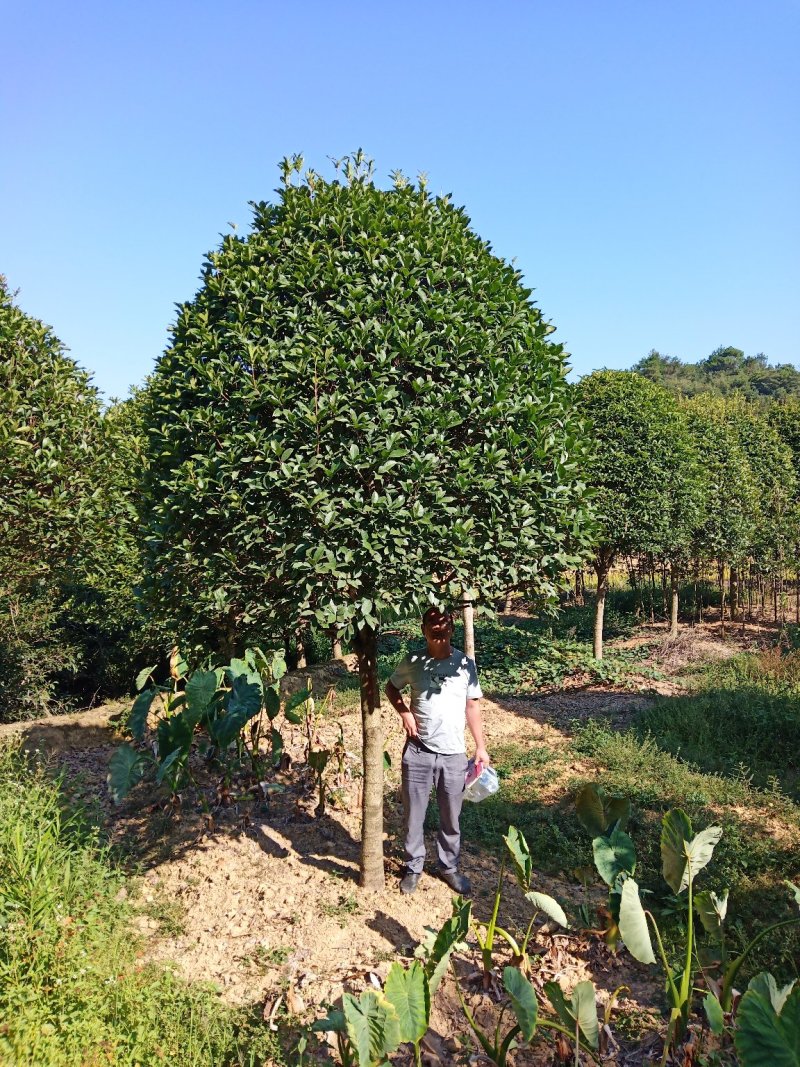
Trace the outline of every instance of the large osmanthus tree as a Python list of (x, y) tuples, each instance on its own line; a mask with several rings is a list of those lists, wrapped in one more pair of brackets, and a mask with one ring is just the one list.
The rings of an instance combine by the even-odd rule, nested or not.
[(703, 474), (688, 423), (675, 398), (662, 387), (633, 372), (603, 370), (583, 378), (576, 387), (578, 405), (589, 424), (593, 441), (592, 456), (587, 469), (589, 482), (595, 494), (598, 524), (594, 561), (598, 584), (594, 637), (594, 656), (602, 660), (604, 612), (610, 572), (619, 553), (649, 553), (664, 560), (670, 568), (672, 593), (671, 630), (676, 632), (678, 578), (687, 561), (703, 500)]
[(359, 660), (363, 738), (362, 885), (383, 886), (383, 744), (376, 662), (380, 623), (475, 587), (487, 599), (524, 583), (544, 598), (555, 595), (561, 573), (576, 562), (586, 535), (587, 512), (580, 468), (583, 450), (581, 428), (571, 413), (562, 348), (546, 339), (550, 331), (517, 272), (472, 231), (464, 210), (395, 174), (391, 189), (375, 186), (370, 162), (359, 153), (340, 162), (332, 181), (303, 170), (300, 158), (285, 161), (277, 202), (254, 204), (253, 230), (245, 237), (230, 234), (207, 259), (201, 291), (179, 308), (171, 342), (147, 388), (149, 439), (145, 505), (155, 593), (172, 614), (177, 633), (207, 645), (221, 636), (227, 651), (277, 624), (335, 628), (351, 639)]

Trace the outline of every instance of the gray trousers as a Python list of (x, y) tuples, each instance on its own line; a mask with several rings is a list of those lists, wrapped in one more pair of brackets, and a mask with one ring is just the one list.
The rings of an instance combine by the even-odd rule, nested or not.
[(459, 818), (462, 804), (467, 764), (467, 754), (440, 754), (429, 751), (413, 738), (406, 741), (402, 759), (402, 793), (404, 810), (405, 852), (406, 868), (409, 873), (422, 873), (426, 853), (423, 826), (432, 787), (436, 788), (440, 826), (437, 838), (437, 849), (440, 868), (445, 874), (457, 871), (460, 848)]

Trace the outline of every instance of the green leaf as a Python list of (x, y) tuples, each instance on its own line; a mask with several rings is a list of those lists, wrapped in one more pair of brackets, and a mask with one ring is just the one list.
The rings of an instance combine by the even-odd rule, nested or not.
[(286, 700), (284, 708), (284, 715), (288, 718), (289, 713), (292, 712), (303, 704), (306, 703), (311, 695), (311, 690), (307, 688), (298, 690), (294, 693)]
[(615, 828), (609, 836), (601, 836), (594, 838), (592, 844), (595, 863), (599, 873), (609, 887), (614, 887), (622, 874), (630, 875), (634, 873), (636, 862), (635, 847), (630, 837), (621, 829)]
[(392, 964), (385, 983), (384, 992), (387, 998), (394, 1007), (399, 1020), (399, 1041), (418, 1043), (428, 1030), (431, 1003), (429, 984), (421, 964), (415, 960), (407, 970), (398, 961)]
[(715, 826), (710, 826), (701, 831), (689, 842), (684, 843), (687, 863), (685, 872), (681, 882), (681, 890), (688, 887), (689, 883), (693, 881), (696, 876), (710, 861), (715, 847), (721, 838), (723, 831), (721, 827)]
[(795, 902), (800, 906), (800, 888), (789, 881), (785, 879), (785, 883), (790, 889), (793, 893)]
[(329, 1008), (327, 1015), (323, 1018), (314, 1021), (311, 1026), (311, 1032), (329, 1032), (344, 1033), (346, 1029), (346, 1025), (344, 1012), (333, 1008)]
[(535, 908), (544, 912), (547, 916), (560, 924), (563, 928), (569, 928), (569, 924), (562, 907), (553, 897), (546, 894), (534, 891), (531, 891), (525, 894), (526, 899), (532, 903)]
[(175, 765), (182, 761), (187, 754), (185, 749), (177, 748), (171, 752), (160, 762), (156, 777), (156, 782), (160, 785)]
[(619, 927), (621, 936), (629, 952), (640, 962), (648, 964), (656, 962), (645, 913), (640, 901), (638, 885), (631, 877), (623, 883), (620, 902)]
[(119, 803), (142, 778), (144, 774), (145, 764), (141, 755), (128, 744), (123, 744), (113, 753), (109, 762), (107, 781), (111, 797), (115, 804)]
[(787, 997), (780, 1014), (776, 1013), (771, 1002), (759, 993), (749, 990), (743, 996), (737, 1011), (737, 1025), (734, 1035), (734, 1042), (742, 1067), (800, 1067), (800, 987), (796, 986)]
[(748, 984), (748, 989), (761, 995), (770, 1002), (776, 1013), (780, 1014), (789, 995), (796, 984), (795, 979), (780, 990), (773, 976), (767, 972), (762, 972), (754, 977)]
[(178, 749), (188, 753), (193, 737), (193, 727), (187, 720), (184, 713), (180, 713), (159, 721), (157, 729), (158, 753), (159, 760), (163, 760), (166, 755)]
[(577, 984), (569, 1003), (558, 983), (551, 981), (544, 984), (545, 992), (560, 1020), (571, 1033), (575, 1033), (577, 1024), (585, 1042), (593, 1048), (598, 1048), (599, 1032), (596, 1007), (596, 997), (593, 982), (585, 981)]
[(471, 901), (456, 897), (453, 906), (453, 915), (443, 925), (436, 936), (432, 949), (425, 965), (425, 971), (428, 978), (431, 996), (435, 994), (444, 973), (448, 966), (451, 953), (457, 944), (465, 940), (469, 930), (471, 910)]
[(507, 835), (503, 837), (513, 862), (517, 882), (524, 893), (529, 888), (532, 875), (532, 860), (529, 848), (523, 833), (513, 826), (509, 826)]
[(343, 996), (343, 1012), (345, 1019), (346, 1032), (356, 1051), (359, 1067), (370, 1067), (383, 1061), (400, 1043), (398, 1016), (393, 1006), (385, 996), (376, 990), (367, 990), (361, 994), (357, 1001), (350, 993)]
[(388, 751), (384, 750), (383, 755), (383, 764), (384, 772), (390, 770), (392, 765), (391, 757)]
[(688, 886), (688, 880), (684, 885), (684, 877), (686, 873), (686, 859), (685, 844), (692, 838), (692, 827), (688, 817), (681, 809), (674, 809), (664, 815), (662, 822), (661, 844), (662, 870), (663, 876), (674, 892), (678, 893)]
[(282, 651), (276, 651), (273, 655), (271, 670), (272, 676), (275, 681), (279, 681), (287, 672), (287, 668), (285, 660), (285, 653)]
[(694, 896), (694, 904), (702, 924), (707, 933), (718, 939), (721, 937), (723, 924), (726, 916), (729, 890), (727, 888), (720, 898), (715, 892), (706, 890)]
[(281, 707), (279, 690), (277, 686), (269, 686), (264, 691), (264, 704), (268, 717), (271, 721), (275, 719), (279, 713)]
[(157, 691), (151, 687), (139, 693), (134, 702), (127, 724), (131, 734), (136, 741), (142, 741), (144, 737), (148, 715)]
[(602, 835), (606, 828), (606, 821), (603, 800), (599, 789), (593, 783), (586, 783), (577, 794), (575, 801), (577, 815), (584, 828), (594, 837)]
[(719, 1000), (713, 993), (708, 992), (704, 998), (703, 1003), (706, 1016), (712, 1033), (718, 1036), (724, 1032), (724, 1013)]
[(234, 678), (231, 690), (226, 696), (224, 713), (209, 727), (214, 739), (222, 748), (228, 747), (236, 739), (247, 722), (261, 711), (261, 691), (258, 685), (245, 674), (240, 674)]
[(187, 681), (185, 690), (186, 698), (186, 712), (187, 720), (193, 725), (197, 725), (211, 709), (217, 692), (217, 673), (213, 671), (195, 671)]
[(135, 687), (137, 692), (143, 689), (143, 688), (158, 665), (154, 664), (142, 669), (137, 675), (135, 682)]
[(511, 1000), (511, 1004), (524, 1041), (531, 1041), (536, 1031), (538, 1012), (538, 1002), (533, 987), (517, 968), (506, 966), (503, 972), (503, 980), (504, 986)]
[(596, 1004), (596, 995), (593, 982), (586, 980), (579, 983), (574, 987), (572, 995), (572, 1010), (579, 1023), (580, 1031), (591, 1048), (597, 1049), (599, 1044), (599, 1029)]

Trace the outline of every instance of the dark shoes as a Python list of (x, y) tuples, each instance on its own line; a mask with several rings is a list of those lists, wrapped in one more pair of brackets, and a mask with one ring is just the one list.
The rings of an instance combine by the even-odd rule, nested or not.
[(419, 874), (413, 872), (409, 872), (404, 875), (400, 882), (400, 891), (405, 894), (409, 895), (414, 893), (419, 882), (420, 876)]
[(453, 890), (460, 895), (465, 896), (469, 895), (471, 891), (471, 884), (468, 878), (456, 871), (448, 872), (439, 870), (439, 877)]
[[(471, 891), (471, 883), (467, 877), (457, 872), (445, 872), (440, 870), (437, 875), (455, 892), (463, 896), (469, 895)], [(407, 872), (401, 880), (399, 886), (401, 893), (409, 895), (416, 891), (421, 875), (413, 872)]]

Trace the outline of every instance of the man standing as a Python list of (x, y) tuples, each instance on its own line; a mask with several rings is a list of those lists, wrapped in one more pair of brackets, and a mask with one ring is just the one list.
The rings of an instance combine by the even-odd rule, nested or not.
[[(407, 735), (402, 761), (402, 790), (404, 814), (406, 872), (400, 883), (401, 891), (408, 894), (415, 892), (423, 868), (425, 853), (423, 825), (431, 788), (436, 788), (440, 822), (437, 844), (440, 877), (457, 893), (470, 893), (470, 882), (457, 870), (460, 848), (459, 818), (462, 804), (467, 764), (464, 730), (467, 724), (476, 746), (475, 760), (486, 765), (490, 762), (484, 741), (479, 701), (482, 696), (475, 662), (450, 644), (454, 628), (452, 614), (432, 607), (424, 615), (421, 628), (427, 644), (427, 650), (407, 654), (397, 666), (386, 687), (387, 698), (400, 715)], [(401, 692), (409, 684), (411, 707), (406, 706)]]

